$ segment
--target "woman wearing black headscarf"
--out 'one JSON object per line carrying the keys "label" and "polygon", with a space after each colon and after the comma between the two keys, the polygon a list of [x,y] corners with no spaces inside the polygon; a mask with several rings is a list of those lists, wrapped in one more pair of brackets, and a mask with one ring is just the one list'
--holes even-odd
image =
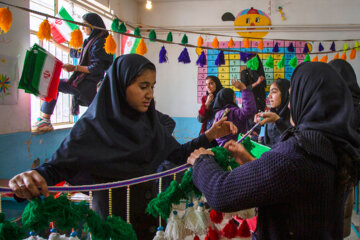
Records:
{"label": "woman wearing black headscarf", "polygon": [[221,83],[218,77],[214,76],[210,75],[212,76],[207,76],[206,81],[206,95],[202,97],[201,101],[202,103],[200,110],[198,112],[198,116],[197,118],[200,123],[202,123],[200,134],[204,133],[207,130],[212,126],[215,115],[215,112],[213,111],[213,107],[217,93],[223,88]]}
{"label": "woman wearing black headscarf", "polygon": [[262,113],[257,114],[254,119],[254,122],[259,122],[261,118],[264,118],[260,123],[261,126],[265,124],[265,128],[264,145],[272,146],[280,141],[280,137],[283,132],[290,127],[290,111],[288,107],[289,99],[289,92],[290,82],[286,79],[278,79],[270,85],[269,98],[271,107],[270,112]]}
{"label": "woman wearing black headscarf", "polygon": [[232,212],[254,207],[258,207],[258,217],[256,233],[256,240],[268,239],[273,240],[304,239],[343,239],[343,227],[344,201],[349,182],[359,182],[360,154],[359,156],[360,137],[351,127],[353,112],[351,93],[344,84],[342,79],[329,64],[318,62],[307,62],[299,65],[295,70],[291,78],[290,109],[293,128],[288,129],[284,134],[280,142],[258,159],[254,159],[241,145],[231,140],[225,146],[238,163],[247,163],[229,172],[225,172],[215,161],[210,151],[201,148],[192,153],[188,159],[188,163],[193,164],[193,181],[198,188],[205,196],[210,206],[217,211]]}
{"label": "woman wearing black headscarf", "polygon": [[[84,40],[79,63],[78,65],[66,64],[63,65],[63,69],[68,72],[73,72],[69,79],[60,79],[58,90],[59,92],[71,94],[73,96],[72,101],[72,115],[78,115],[79,111],[79,105],[89,106],[96,94],[96,87],[98,82],[102,80],[106,69],[108,69],[112,62],[114,57],[112,54],[107,54],[104,49],[105,38],[108,36],[108,32],[106,31],[87,26],[83,26],[84,33],[90,37]],[[50,119],[56,105],[57,99],[47,102],[43,101],[41,108],[41,115],[36,123],[32,127],[32,132],[43,132],[52,131],[53,129]],[[88,13],[82,16],[84,23],[101,28],[106,28],[104,23],[100,16],[95,13]],[[71,57],[77,57],[78,53],[78,50],[69,48],[56,42],[53,38],[51,41],[59,48],[70,54]]]}
{"label": "woman wearing black headscarf", "polygon": [[[232,123],[224,121],[217,123],[210,129],[195,139],[185,144],[181,145],[174,139],[164,125],[160,123],[158,114],[155,109],[153,96],[156,74],[154,64],[142,56],[135,54],[129,54],[117,58],[109,69],[100,88],[98,93],[88,109],[76,124],[49,161],[34,170],[19,174],[10,180],[9,186],[18,197],[30,199],[41,194],[48,196],[47,185],[53,185],[66,179],[70,184],[77,185],[79,180],[84,184],[83,177],[88,176],[87,183],[98,183],[111,182],[133,178],[154,173],[161,162],[166,159],[178,164],[185,163],[187,156],[195,149],[201,146],[210,147],[216,144],[215,138],[232,133],[236,133],[237,129]],[[131,186],[131,222],[140,239],[152,239],[156,230],[156,219],[145,214],[146,205],[155,195],[152,191],[152,183],[144,183]],[[113,189],[113,214],[125,218],[126,214],[126,188]],[[93,207],[104,218],[108,216],[108,191],[103,191],[94,191]]]}

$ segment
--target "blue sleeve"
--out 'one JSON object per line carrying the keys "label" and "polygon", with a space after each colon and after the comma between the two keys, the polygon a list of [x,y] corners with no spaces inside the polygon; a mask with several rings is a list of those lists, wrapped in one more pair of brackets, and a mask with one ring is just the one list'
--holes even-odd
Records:
{"label": "blue sleeve", "polygon": [[80,58],[82,52],[81,50],[79,51],[78,49],[70,48],[70,57],[73,58]]}
{"label": "blue sleeve", "polygon": [[106,53],[104,47],[105,39],[103,38],[98,38],[100,39],[96,40],[91,49],[90,54],[90,63],[88,67],[90,74],[95,75],[102,75],[106,69],[110,66],[113,60],[114,56],[114,55]]}

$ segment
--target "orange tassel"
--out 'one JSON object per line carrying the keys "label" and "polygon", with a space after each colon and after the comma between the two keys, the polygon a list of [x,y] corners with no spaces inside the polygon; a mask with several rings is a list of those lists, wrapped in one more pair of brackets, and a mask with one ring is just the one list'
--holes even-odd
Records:
{"label": "orange tassel", "polygon": [[355,59],[356,55],[356,49],[354,49],[356,48],[352,49],[349,57],[351,60]]}
{"label": "orange tassel", "polygon": [[263,50],[264,46],[264,45],[262,38],[259,42],[258,47],[259,50]]}
{"label": "orange tassel", "polygon": [[51,36],[51,27],[48,20],[46,19],[40,24],[39,29],[39,31],[37,32],[37,36],[40,40],[47,39],[45,40],[50,40]]}
{"label": "orange tassel", "polygon": [[215,37],[212,43],[212,47],[215,48],[219,48],[219,42],[217,38],[218,37]]}
{"label": "orange tassel", "polygon": [[[2,8],[0,8],[0,30],[1,30],[5,33],[6,33],[10,30],[12,23],[12,12],[6,7]],[[1,31],[0,33],[1,35]]]}
{"label": "orange tassel", "polygon": [[106,39],[104,46],[104,48],[107,54],[115,54],[116,48],[117,46],[115,41],[111,34],[109,34]]}
{"label": "orange tassel", "polygon": [[336,54],[333,59],[335,59],[333,60],[339,59],[339,53],[336,53]]}
{"label": "orange tassel", "polygon": [[72,31],[70,37],[70,41],[69,45],[74,48],[76,49],[81,48],[83,43],[83,39],[82,32],[81,33],[80,29],[75,29],[77,30]]}
{"label": "orange tassel", "polygon": [[341,56],[340,58],[344,60],[347,60],[347,57],[345,51]]}
{"label": "orange tassel", "polygon": [[147,48],[145,43],[143,39],[141,39],[136,49],[136,53],[140,55],[143,55],[147,53]]}
{"label": "orange tassel", "polygon": [[321,62],[327,63],[328,59],[328,57],[329,56],[325,55],[320,59],[320,63]]}
{"label": "orange tassel", "polygon": [[200,47],[203,45],[204,41],[202,37],[200,36],[199,35],[197,42],[197,46]]}
{"label": "orange tassel", "polygon": [[234,46],[234,42],[232,38],[231,37],[228,43],[228,47],[230,48],[233,48]]}
{"label": "orange tassel", "polygon": [[243,41],[243,47],[245,48],[249,48],[250,45],[249,40],[250,39],[245,38]]}
{"label": "orange tassel", "polygon": [[313,62],[318,62],[318,56],[316,56],[310,61]]}

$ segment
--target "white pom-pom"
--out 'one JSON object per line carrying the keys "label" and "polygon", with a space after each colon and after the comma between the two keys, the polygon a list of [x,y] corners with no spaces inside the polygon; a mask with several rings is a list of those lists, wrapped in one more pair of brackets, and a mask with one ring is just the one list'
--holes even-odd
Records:
{"label": "white pom-pom", "polygon": [[183,239],[185,234],[185,230],[183,221],[182,220],[178,215],[177,211],[173,211],[167,223],[167,225],[165,231],[165,235],[168,240],[174,240]]}
{"label": "white pom-pom", "polygon": [[157,232],[155,238],[154,236],[153,240],[167,240],[165,236],[164,228],[161,226],[157,228]]}

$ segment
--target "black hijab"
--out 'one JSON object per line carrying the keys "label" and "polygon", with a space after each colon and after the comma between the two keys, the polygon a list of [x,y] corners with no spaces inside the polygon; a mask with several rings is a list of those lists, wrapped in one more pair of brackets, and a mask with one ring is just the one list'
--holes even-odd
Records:
{"label": "black hijab", "polygon": [[234,102],[234,94],[235,94],[233,90],[229,88],[222,88],[217,94],[214,103],[213,110],[215,113],[220,110],[224,109],[226,105],[231,105],[231,107],[237,107],[237,106]]}
{"label": "black hijab", "polygon": [[[215,101],[217,93],[222,89],[223,89],[223,87],[218,77],[211,75],[209,77],[208,75],[206,79],[211,79],[216,85],[216,89],[214,93],[213,92],[214,97],[212,101],[210,102],[208,111],[210,112],[210,116],[212,119],[215,113],[215,110],[214,112],[213,108]],[[206,91],[206,95],[209,95],[208,91],[207,93]]]}
{"label": "black hijab", "polygon": [[155,172],[157,167],[179,144],[168,132],[160,122],[153,99],[147,112],[145,113],[138,112],[131,108],[126,101],[126,89],[139,74],[145,69],[155,69],[154,64],[144,57],[136,54],[128,54],[116,58],[107,72],[99,91],[88,109],[76,124],[53,156],[51,164],[61,168],[65,168],[69,171],[85,171],[100,178],[125,179]]}
{"label": "black hijab", "polygon": [[[100,27],[105,29],[106,27],[103,20],[102,19],[98,14],[94,13],[87,13],[82,16],[82,19],[88,23],[93,26]],[[108,31],[92,28],[92,29],[91,33],[87,39],[85,39],[83,47],[84,46],[85,46],[87,42],[97,35],[98,33],[102,32],[102,36],[105,37],[109,36],[108,35]]]}
{"label": "black hijab", "polygon": [[351,122],[354,112],[353,103],[350,91],[346,86],[342,78],[329,64],[318,62],[307,62],[301,64],[295,69],[291,79],[290,109],[291,115],[297,130],[301,135],[303,131],[312,130],[320,133],[330,140],[334,145],[342,148],[354,159],[359,160],[360,156],[358,148],[360,145],[360,136],[355,132],[351,126]]}
{"label": "black hijab", "polygon": [[290,81],[286,79],[283,79],[279,78],[274,82],[279,89],[281,93],[281,102],[279,107],[270,109],[271,112],[274,112],[282,118],[286,120],[290,119],[290,111],[288,107],[289,99],[289,95]]}

